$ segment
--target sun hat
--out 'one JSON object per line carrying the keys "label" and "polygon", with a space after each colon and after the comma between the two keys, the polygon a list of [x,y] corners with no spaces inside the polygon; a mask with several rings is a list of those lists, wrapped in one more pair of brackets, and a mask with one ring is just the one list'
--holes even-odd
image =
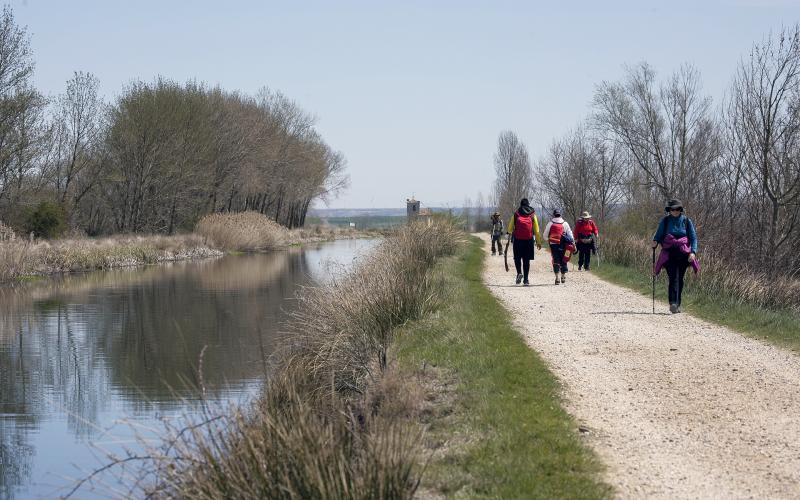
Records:
{"label": "sun hat", "polygon": [[667,204],[665,207],[665,211],[669,211],[675,209],[680,209],[682,212],[683,208],[682,203],[677,199],[672,199],[667,202]]}
{"label": "sun hat", "polygon": [[589,213],[588,211],[583,211],[580,218],[587,219],[592,217]]}

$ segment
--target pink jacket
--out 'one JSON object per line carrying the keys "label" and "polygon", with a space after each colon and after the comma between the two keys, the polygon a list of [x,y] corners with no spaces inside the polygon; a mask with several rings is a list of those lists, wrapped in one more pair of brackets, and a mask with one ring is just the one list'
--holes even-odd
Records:
{"label": "pink jacket", "polygon": [[[669,259],[669,249],[676,248],[682,253],[687,254],[691,253],[691,248],[687,237],[675,238],[672,234],[667,234],[662,243],[662,248],[654,268],[654,274],[658,275],[663,267]],[[696,257],[695,260],[690,263],[695,273],[699,272],[700,268],[699,262]]]}

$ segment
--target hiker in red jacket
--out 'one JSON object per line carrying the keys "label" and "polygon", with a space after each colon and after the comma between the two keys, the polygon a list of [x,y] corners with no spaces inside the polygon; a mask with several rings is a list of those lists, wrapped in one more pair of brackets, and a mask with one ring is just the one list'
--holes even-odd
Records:
{"label": "hiker in red jacket", "polygon": [[576,245],[579,253],[578,270],[584,269],[590,271],[590,261],[592,252],[596,251],[596,243],[598,235],[598,228],[588,211],[583,211],[575,227]]}
{"label": "hiker in red jacket", "polygon": [[528,199],[524,198],[520,201],[520,206],[510,219],[508,224],[507,233],[512,235],[514,264],[517,272],[516,279],[516,285],[522,281],[524,286],[529,286],[529,278],[530,262],[534,257],[534,239],[538,249],[541,250],[541,237],[539,233],[539,224],[534,210],[529,204]]}

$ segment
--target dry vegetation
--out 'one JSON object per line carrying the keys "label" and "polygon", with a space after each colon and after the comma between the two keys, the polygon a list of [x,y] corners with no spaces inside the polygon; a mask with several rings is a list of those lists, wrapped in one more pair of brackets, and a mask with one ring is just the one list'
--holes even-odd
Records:
{"label": "dry vegetation", "polygon": [[[431,273],[437,258],[454,253],[463,238],[450,220],[441,220],[433,223],[409,225],[387,240],[357,268],[322,288],[306,288],[298,298],[302,305],[288,322],[286,348],[272,358],[272,369],[262,397],[249,410],[207,414],[197,425],[184,429],[174,429],[161,447],[149,450],[139,477],[138,492],[153,496],[207,498],[412,498],[420,482],[420,432],[412,417],[419,405],[418,390],[396,369],[389,353],[395,329],[436,309],[445,291]],[[114,462],[122,467],[130,458]]]}
{"label": "dry vegetation", "polygon": [[241,213],[217,213],[205,216],[198,223],[195,228],[196,233],[211,240],[214,246],[221,249],[231,251],[254,251],[271,249],[283,245],[287,238],[288,230],[265,216],[256,212],[249,211]]}
{"label": "dry vegetation", "polygon": [[13,280],[25,276],[31,276],[149,264],[171,261],[218,256],[222,253],[205,245],[201,237],[195,235],[173,236],[121,236],[97,239],[70,239],[32,242],[21,240],[0,243],[0,282]]}

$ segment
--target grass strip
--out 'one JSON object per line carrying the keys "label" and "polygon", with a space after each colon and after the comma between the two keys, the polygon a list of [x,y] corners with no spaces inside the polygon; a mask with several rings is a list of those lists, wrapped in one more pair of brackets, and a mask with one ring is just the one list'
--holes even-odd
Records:
{"label": "grass strip", "polygon": [[[722,294],[711,296],[706,292],[692,286],[691,269],[687,274],[686,284],[683,293],[681,309],[692,315],[729,328],[751,337],[766,340],[776,345],[796,351],[800,350],[800,316],[788,310],[779,310],[767,309],[739,301],[734,297]],[[647,296],[652,294],[652,278],[625,266],[604,262],[599,266],[592,266],[592,273],[605,280],[637,291]],[[662,272],[656,282],[656,299],[660,301],[656,308],[667,309],[667,293],[666,272]]]}
{"label": "grass strip", "polygon": [[488,291],[481,279],[484,256],[479,239],[473,238],[460,253],[445,262],[447,284],[453,293],[449,304],[438,315],[410,324],[399,333],[396,353],[401,365],[416,370],[427,364],[455,379],[455,396],[450,409],[441,412],[445,417],[432,419],[427,434],[429,441],[440,443],[423,478],[422,488],[453,496],[501,498],[608,498],[611,488],[600,481],[600,463],[581,442],[577,425],[561,407],[558,383],[537,354],[527,346],[517,331],[512,327],[510,315]]}

